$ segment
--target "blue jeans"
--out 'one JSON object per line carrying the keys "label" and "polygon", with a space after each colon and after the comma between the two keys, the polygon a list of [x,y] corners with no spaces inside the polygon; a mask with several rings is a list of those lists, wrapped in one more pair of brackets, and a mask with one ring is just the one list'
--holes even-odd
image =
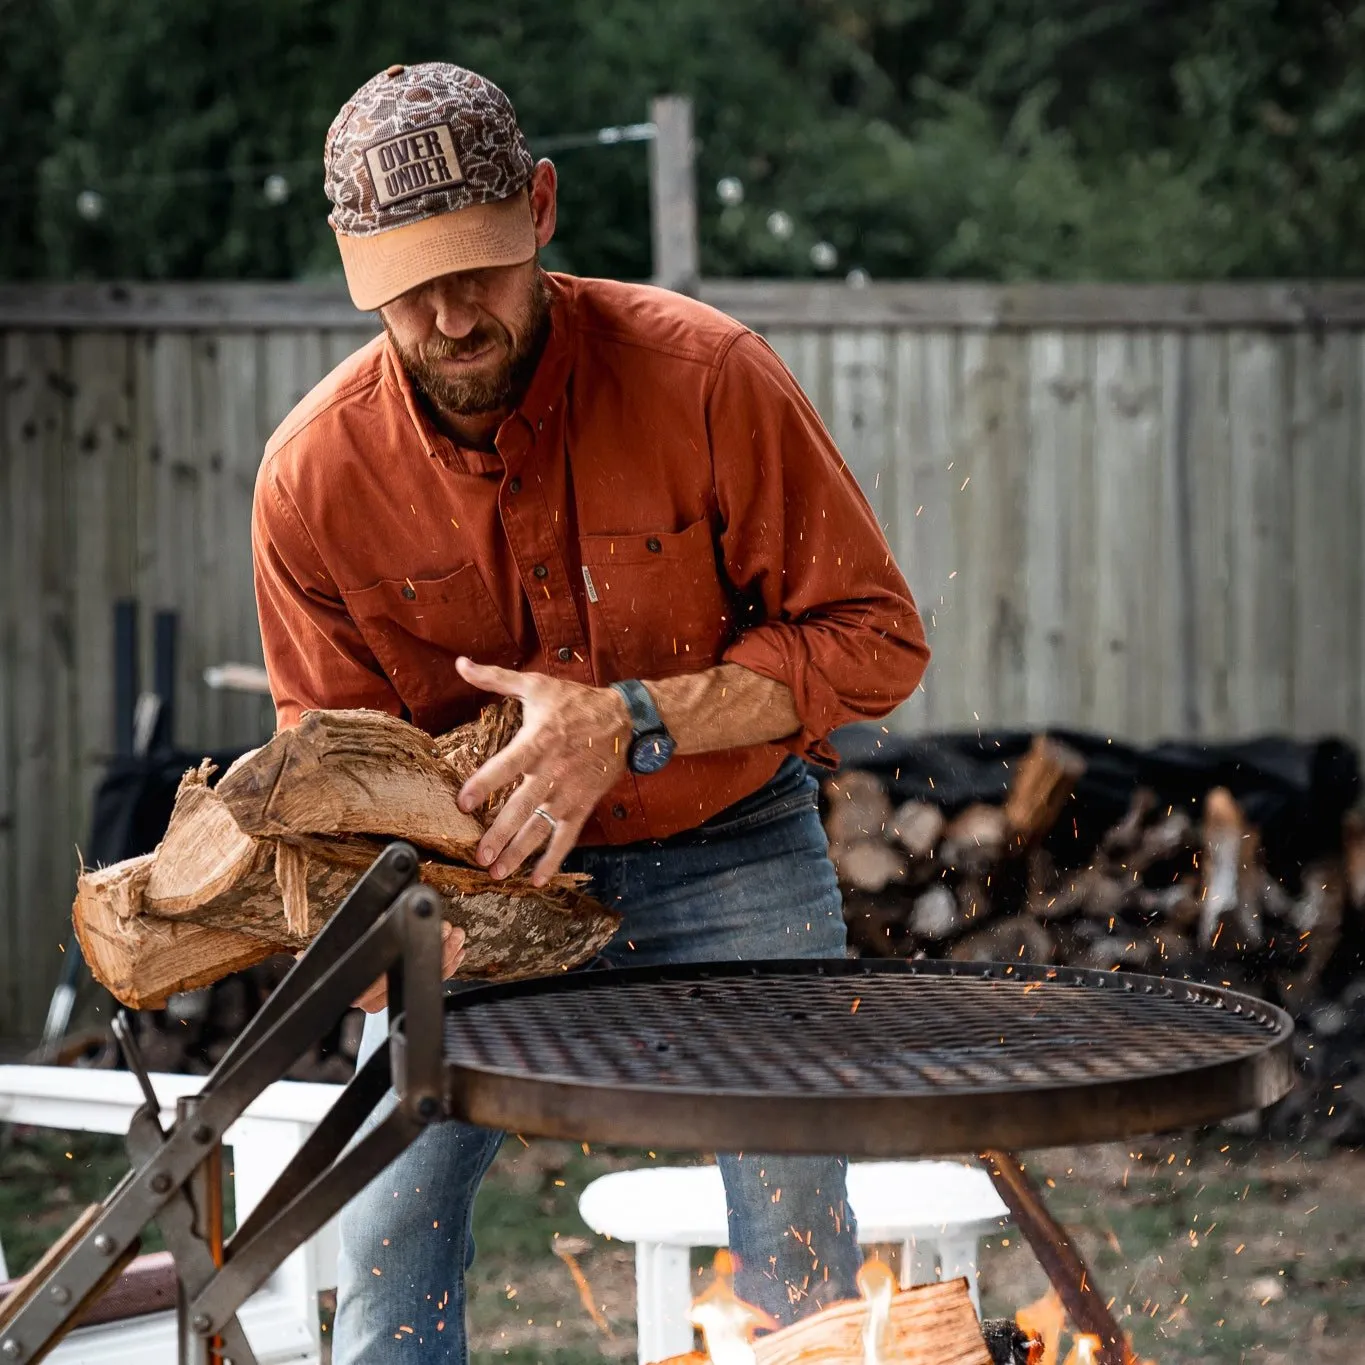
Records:
{"label": "blue jeans", "polygon": [[[624,915],[623,924],[595,967],[793,957],[843,957],[846,944],[841,901],[816,807],[816,784],[799,760],[789,759],[768,785],[695,830],[666,841],[576,850],[567,867],[592,875],[592,894]],[[379,1365],[417,1360],[426,1365],[466,1365],[464,1272],[473,1262],[471,1218],[476,1193],[504,1134],[453,1121],[430,1127],[341,1214],[341,1255],[333,1358],[336,1365]],[[739,1263],[735,1291],[783,1324],[842,1298],[856,1297],[857,1231],[845,1194],[846,1159],[744,1154],[717,1157],[727,1194],[730,1247]],[[361,1060],[383,1041],[388,1022],[382,1012],[367,1020]]]}

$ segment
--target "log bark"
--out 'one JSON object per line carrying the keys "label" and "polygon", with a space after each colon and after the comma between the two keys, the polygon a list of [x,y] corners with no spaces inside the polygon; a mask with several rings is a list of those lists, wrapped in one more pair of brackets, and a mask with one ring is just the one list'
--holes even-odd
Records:
{"label": "log bark", "polygon": [[1005,817],[1011,841],[1016,848],[1026,848],[1042,838],[1052,829],[1085,770],[1085,761],[1075,750],[1044,735],[1037,735],[1033,740],[1030,748],[1015,770],[1004,808]]}
{"label": "log bark", "polygon": [[445,756],[430,735],[396,717],[366,709],[306,712],[298,726],[280,731],[265,745],[234,763],[215,789],[243,832],[257,837],[330,834],[363,834],[405,838],[419,847],[468,863],[484,827],[457,806],[458,785],[448,749]]}

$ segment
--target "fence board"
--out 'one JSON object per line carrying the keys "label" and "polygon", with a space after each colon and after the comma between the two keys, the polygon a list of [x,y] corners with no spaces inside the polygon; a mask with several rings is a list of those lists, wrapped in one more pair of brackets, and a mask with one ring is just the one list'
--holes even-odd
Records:
{"label": "fence board", "polygon": [[1195,335],[1187,339],[1183,362],[1186,368],[1188,481],[1190,492],[1190,553],[1194,659],[1194,732],[1225,737],[1234,732],[1232,692],[1233,653],[1231,545],[1235,520],[1231,500],[1233,450],[1229,400],[1228,338],[1222,334]]}
{"label": "fence board", "polygon": [[1086,456],[1093,438],[1093,385],[1090,346],[1085,337],[1047,330],[1030,338],[1028,408],[1030,476],[1028,485],[1026,567],[1027,596],[1025,694],[1023,717],[1035,725],[1074,723],[1083,706],[1081,666],[1087,629],[1093,616],[1090,570],[1093,561],[1094,520],[1086,514],[1091,498],[1091,471]]}
{"label": "fence board", "polygon": [[1240,731],[1283,730],[1289,726],[1292,678],[1293,628],[1292,480],[1288,423],[1291,361],[1286,347],[1264,334],[1234,333],[1229,342],[1229,401],[1232,453],[1230,506],[1233,520],[1230,540],[1232,619],[1230,690],[1233,725]]}
{"label": "fence board", "polygon": [[71,539],[77,715],[75,730],[77,826],[82,843],[90,826],[91,795],[114,745],[113,687],[114,669],[113,607],[116,600],[134,596],[136,560],[136,506],[135,467],[132,457],[131,367],[130,338],[122,332],[93,332],[73,335],[69,356],[72,387],[70,460],[73,474],[70,504],[73,524]]}
{"label": "fence board", "polygon": [[74,659],[69,530],[66,523],[69,491],[64,458],[70,398],[63,339],[59,334],[37,332],[11,336],[6,347],[6,431],[10,472],[8,508],[8,591],[11,596],[13,743],[14,838],[17,858],[12,900],[5,913],[15,950],[0,969],[12,977],[8,996],[18,1019],[41,1019],[58,968],[74,883],[76,831],[72,773]]}
{"label": "fence board", "polygon": [[1360,727],[1360,682],[1357,669],[1361,648],[1361,585],[1355,562],[1361,540],[1362,515],[1359,452],[1359,348],[1354,337],[1300,335],[1293,338],[1292,485],[1293,527],[1293,728],[1300,733],[1357,734]]}
{"label": "fence board", "polygon": [[905,714],[897,716],[898,725],[939,727],[955,719],[966,678],[962,631],[956,627],[960,585],[952,467],[959,406],[957,336],[952,333],[901,333],[897,343],[897,425],[906,431],[893,547],[917,598],[932,653],[931,669]]}
{"label": "fence board", "polygon": [[[221,546],[224,581],[237,586],[231,595],[227,630],[219,656],[210,663],[232,662],[261,663],[262,655],[252,587],[250,528],[251,508],[256,476],[262,454],[258,338],[249,332],[218,333],[217,380],[222,392],[224,474],[220,512],[223,522]],[[273,729],[273,710],[259,699],[245,694],[223,693],[223,725],[220,742],[230,747],[255,745]]]}

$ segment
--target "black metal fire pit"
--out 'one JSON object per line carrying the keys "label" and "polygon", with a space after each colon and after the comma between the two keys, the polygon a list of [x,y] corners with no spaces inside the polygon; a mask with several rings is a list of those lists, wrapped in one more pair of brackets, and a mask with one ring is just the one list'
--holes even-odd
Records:
{"label": "black metal fire pit", "polygon": [[[927,963],[774,962],[588,973],[443,995],[439,977],[441,900],[417,878],[417,851],[396,843],[382,853],[168,1130],[129,1031],[120,1036],[146,1097],[127,1135],[132,1170],[106,1200],[75,1225],[0,1309],[0,1364],[36,1365],[129,1264],[147,1224],[156,1223],[177,1263],[181,1365],[256,1365],[236,1310],[270,1273],[431,1124],[458,1118],[530,1134],[654,1147],[903,1156],[978,1152],[1078,1327],[1101,1338],[1101,1365],[1123,1365],[1123,1336],[1087,1268],[1010,1148],[1103,1140],[1198,1124],[1273,1103],[1291,1086],[1291,1020],[1278,1009],[1226,990],[1143,977],[1025,966]],[[379,971],[387,971],[393,1025],[389,1045],[371,1055],[272,1187],[225,1242],[218,1207],[222,1137],[257,1095],[328,1029]],[[392,1084],[398,1103],[372,1126],[361,1130]]]}
{"label": "black metal fire pit", "polygon": [[991,964],[787,961],[588,973],[464,991],[447,999],[444,1044],[448,1106],[461,1118],[526,1134],[642,1146],[898,1157],[1100,1141],[1196,1125],[1270,1104],[1290,1089],[1292,1021],[1281,1009],[1228,990],[1155,978],[1071,969]]}

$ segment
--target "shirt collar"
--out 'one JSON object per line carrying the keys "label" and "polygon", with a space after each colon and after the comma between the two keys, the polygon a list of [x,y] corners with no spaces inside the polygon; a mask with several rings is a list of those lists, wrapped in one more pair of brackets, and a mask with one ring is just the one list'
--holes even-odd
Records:
{"label": "shirt collar", "polygon": [[550,297],[550,329],[543,352],[523,401],[502,424],[495,438],[497,454],[460,447],[435,425],[421,396],[416,392],[387,335],[383,343],[383,380],[400,399],[426,454],[464,473],[486,474],[502,470],[508,460],[518,462],[534,443],[534,436],[561,405],[573,366],[573,296],[565,278],[547,273],[545,278]]}

